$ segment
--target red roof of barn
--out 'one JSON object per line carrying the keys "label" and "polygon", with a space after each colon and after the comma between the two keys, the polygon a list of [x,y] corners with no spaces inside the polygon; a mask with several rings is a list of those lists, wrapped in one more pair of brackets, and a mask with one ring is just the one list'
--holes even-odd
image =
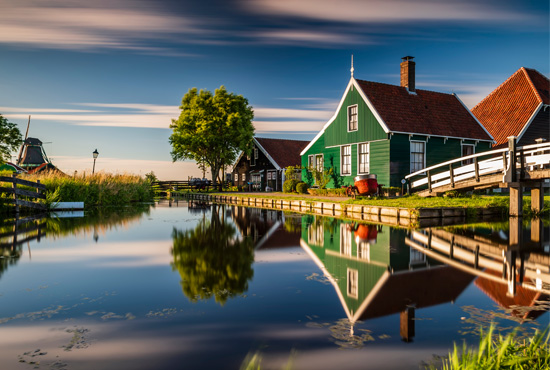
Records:
{"label": "red roof of barn", "polygon": [[535,111],[540,104],[549,104],[549,89],[550,83],[549,79],[534,69],[530,69],[522,67],[472,109],[472,112],[491,134],[499,145],[507,142],[507,137],[512,136],[518,136],[528,122]]}
{"label": "red roof of barn", "polygon": [[256,137],[254,139],[277,164],[281,168],[285,168],[289,166],[301,166],[301,161],[300,153],[309,143],[309,141],[304,141],[281,139],[262,138]]}
{"label": "red roof of barn", "polygon": [[361,80],[356,80],[364,93],[370,101],[381,118],[391,132],[412,133],[416,134],[463,138],[492,141],[492,139],[471,113],[454,94],[448,94],[417,89],[414,93],[409,93],[406,87]]}

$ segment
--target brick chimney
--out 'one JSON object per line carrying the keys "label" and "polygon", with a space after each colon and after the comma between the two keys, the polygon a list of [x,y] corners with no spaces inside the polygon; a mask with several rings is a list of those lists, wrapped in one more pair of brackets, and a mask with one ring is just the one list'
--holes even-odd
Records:
{"label": "brick chimney", "polygon": [[401,75],[401,86],[407,88],[409,92],[415,92],[415,62],[413,61],[414,57],[410,56],[402,57],[402,61],[400,65]]}

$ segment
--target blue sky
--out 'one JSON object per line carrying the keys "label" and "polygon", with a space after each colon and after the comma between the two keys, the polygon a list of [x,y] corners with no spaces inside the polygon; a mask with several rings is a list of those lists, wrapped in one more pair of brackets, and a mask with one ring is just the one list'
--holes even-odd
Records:
{"label": "blue sky", "polygon": [[333,114],[350,77],[350,60],[353,53],[356,78],[399,85],[399,65],[402,56],[415,55],[417,88],[457,94],[471,108],[522,66],[536,69],[548,77],[550,71],[549,2],[545,0],[338,0],[214,0],[206,1],[166,0],[150,1],[128,0],[0,0],[0,113],[25,132],[28,116],[32,115],[29,136],[41,139],[50,158],[63,172],[91,171],[93,149],[100,151],[95,170],[144,174],[152,170],[162,179],[183,179],[201,174],[191,162],[171,163],[169,139],[171,119],[178,117],[181,98],[191,87],[213,90],[224,84],[229,91],[245,96],[254,108],[256,136],[311,140]]}

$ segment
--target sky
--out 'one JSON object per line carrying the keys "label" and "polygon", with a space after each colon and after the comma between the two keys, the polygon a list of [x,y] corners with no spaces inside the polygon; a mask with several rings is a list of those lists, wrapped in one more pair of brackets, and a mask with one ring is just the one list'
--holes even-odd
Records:
{"label": "sky", "polygon": [[193,0],[0,0],[0,114],[18,126],[24,137],[30,115],[29,137],[40,138],[52,163],[66,173],[91,172],[93,163],[92,152],[97,149],[96,171],[144,175],[152,170],[161,180],[186,180],[189,176],[203,177],[195,164],[187,161],[172,162],[169,141],[171,120],[178,117],[182,97],[193,87],[213,91],[223,84],[229,91],[247,98],[254,111],[256,136],[310,141],[332,116],[350,79],[351,55],[354,60],[354,76],[359,79],[399,85],[399,65],[403,56],[415,56],[417,89],[455,93],[470,109],[521,67],[534,68],[546,76],[550,74],[550,13],[548,0]]}

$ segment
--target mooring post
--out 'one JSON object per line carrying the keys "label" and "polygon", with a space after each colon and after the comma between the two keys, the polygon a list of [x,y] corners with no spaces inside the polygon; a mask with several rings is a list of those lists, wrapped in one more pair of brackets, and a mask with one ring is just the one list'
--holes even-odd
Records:
{"label": "mooring post", "polygon": [[523,208],[523,186],[517,183],[512,186],[508,189],[510,190],[509,209],[509,215],[512,216],[521,217]]}
{"label": "mooring post", "polygon": [[536,183],[538,184],[534,184],[531,188],[531,210],[536,213],[540,213],[542,209],[544,204],[544,192],[543,183]]}

